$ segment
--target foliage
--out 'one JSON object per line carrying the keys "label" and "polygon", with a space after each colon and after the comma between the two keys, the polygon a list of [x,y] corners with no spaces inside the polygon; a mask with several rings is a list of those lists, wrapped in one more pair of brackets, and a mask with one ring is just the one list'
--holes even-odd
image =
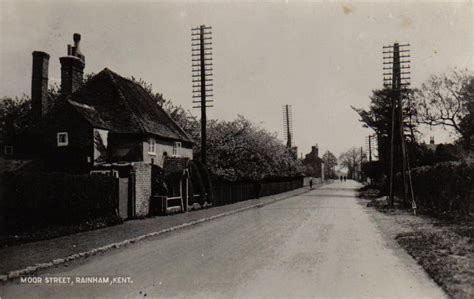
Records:
{"label": "foliage", "polygon": [[[390,168],[389,164],[390,158],[390,148],[392,132],[392,91],[389,89],[384,89],[380,90],[374,90],[370,98],[370,104],[369,109],[353,108],[359,115],[364,127],[373,129],[377,135],[378,155],[380,162],[379,169],[382,169],[388,178]],[[408,155],[412,158],[411,164],[416,166],[417,157],[416,155],[418,150],[416,142],[419,133],[417,129],[417,121],[416,123],[417,112],[414,100],[414,90],[404,94],[404,98],[402,102],[404,134],[406,142]],[[394,144],[399,145],[401,144],[399,123],[395,121],[394,136]],[[395,166],[395,170],[398,171],[401,164],[399,160],[400,145],[395,148],[396,153]],[[398,111],[394,112],[398,115]]]}
{"label": "foliage", "polygon": [[[302,163],[294,158],[292,153],[282,142],[277,139],[276,134],[272,134],[256,125],[249,120],[239,115],[234,121],[208,120],[207,127],[207,136],[208,158],[207,165],[211,174],[230,181],[246,179],[259,180],[267,177],[300,175],[303,171]],[[170,100],[164,98],[162,94],[153,92],[152,86],[141,79],[138,80],[132,77],[131,79],[141,85],[155,100],[195,142],[194,153],[195,160],[199,159],[201,151],[200,138],[201,125],[199,120],[181,106],[173,104]]]}
{"label": "foliage", "polygon": [[66,225],[75,224],[96,219],[116,216],[118,189],[117,180],[111,176],[97,175],[70,175],[62,173],[23,173],[19,172],[11,173],[6,172],[1,175],[1,183],[5,193],[3,198],[6,202],[1,204],[8,209],[7,224],[9,231],[21,230],[31,228],[37,229],[49,225]]}
{"label": "foliage", "polygon": [[31,126],[33,120],[32,119],[30,114],[31,108],[31,102],[28,96],[25,95],[20,98],[16,97],[14,98],[4,97],[0,99],[0,135],[7,139],[13,138],[23,130]]}
{"label": "foliage", "polygon": [[472,148],[472,142],[474,127],[473,103],[474,91],[474,74],[466,70],[458,70],[454,69],[446,74],[432,75],[426,83],[422,84],[421,89],[416,92],[416,103],[418,112],[417,119],[419,123],[435,126],[450,127],[458,134],[467,146]]}
{"label": "foliage", "polygon": [[[25,94],[20,97],[4,97],[0,98],[0,137],[3,137],[7,139],[13,139],[21,133],[34,125],[37,120],[35,120],[31,113],[32,108],[31,103],[31,97]],[[47,101],[49,111],[55,105],[61,93],[61,89],[58,83],[53,83],[48,88]],[[86,75],[86,80],[89,80],[92,74]]]}
{"label": "foliage", "polygon": [[474,148],[474,76],[471,76],[470,80],[465,89],[464,90],[463,97],[466,101],[466,114],[461,120],[459,124],[460,129],[463,134],[463,140],[461,141],[463,144],[465,149],[469,150],[472,152]]}
{"label": "foliage", "polygon": [[364,174],[368,177],[372,179],[372,183],[376,182],[380,182],[381,177],[382,179],[382,175],[384,172],[384,170],[380,161],[367,161],[362,163],[362,170]]}
{"label": "foliage", "polygon": [[337,162],[338,162],[336,157],[333,153],[328,150],[323,154],[322,159],[324,163],[324,173],[326,178],[336,178],[335,167],[336,165],[337,167]]}
{"label": "foliage", "polygon": [[[208,123],[208,165],[212,173],[229,180],[234,180],[248,178],[258,180],[272,176],[288,176],[300,174],[303,170],[301,163],[293,157],[291,152],[282,142],[277,139],[275,134],[271,134],[265,130],[247,120],[243,116],[239,116],[234,121],[219,121],[213,120]],[[198,148],[195,155],[199,156],[200,149]]]}
{"label": "foliage", "polygon": [[350,178],[354,178],[356,172],[359,166],[365,157],[365,155],[361,153],[360,149],[355,147],[354,147],[340,155],[339,160],[340,164],[348,169],[348,177]]}
{"label": "foliage", "polygon": [[[474,195],[474,191],[472,187],[474,184],[474,165],[463,162],[445,162],[439,163],[432,166],[424,166],[412,169],[411,174],[416,202],[419,207],[436,213],[455,212],[467,215],[473,207]],[[396,194],[403,194],[400,173],[395,178]]]}

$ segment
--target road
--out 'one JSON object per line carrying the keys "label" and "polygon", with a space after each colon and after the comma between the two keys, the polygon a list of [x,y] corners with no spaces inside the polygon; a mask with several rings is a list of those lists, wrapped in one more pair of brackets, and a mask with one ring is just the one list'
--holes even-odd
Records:
{"label": "road", "polygon": [[321,298],[339,297],[350,298],[384,297],[399,298],[445,298],[444,294],[416,263],[393,242],[385,238],[355,197],[356,182],[349,181],[331,184],[319,189],[269,205],[228,216],[138,243],[78,262],[41,273],[42,277],[60,276],[75,279],[79,276],[119,276],[130,277],[131,281],[123,284],[29,284],[11,283],[1,287],[0,298],[139,298],[147,297],[200,298],[291,298],[298,297]]}

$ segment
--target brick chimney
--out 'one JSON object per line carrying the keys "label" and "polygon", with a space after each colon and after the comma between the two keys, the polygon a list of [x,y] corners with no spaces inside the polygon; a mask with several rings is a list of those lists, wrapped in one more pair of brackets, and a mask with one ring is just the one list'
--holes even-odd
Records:
{"label": "brick chimney", "polygon": [[31,91],[32,109],[34,116],[37,120],[41,119],[47,112],[48,108],[48,74],[49,60],[50,56],[47,53],[39,51],[34,51],[32,54],[33,58],[32,69],[32,86]]}
{"label": "brick chimney", "polygon": [[312,146],[312,151],[311,151],[314,156],[314,157],[318,157],[319,156],[319,152],[318,145],[314,146]]}
{"label": "brick chimney", "polygon": [[61,89],[63,95],[67,95],[71,94],[77,90],[83,83],[83,72],[85,65],[85,56],[81,53],[80,49],[80,45],[81,35],[77,33],[74,33],[73,38],[74,42],[74,46],[68,45],[67,48],[67,56],[60,58],[61,68]]}

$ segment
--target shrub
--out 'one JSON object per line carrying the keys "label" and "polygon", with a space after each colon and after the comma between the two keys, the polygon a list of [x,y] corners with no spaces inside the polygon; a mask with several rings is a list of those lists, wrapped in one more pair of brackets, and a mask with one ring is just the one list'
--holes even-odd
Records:
{"label": "shrub", "polygon": [[7,231],[14,232],[61,225],[71,225],[94,220],[100,218],[115,217],[118,201],[118,183],[116,178],[102,175],[72,175],[61,173],[4,173],[0,179],[4,189],[4,193],[2,206],[6,208],[5,219]]}
{"label": "shrub", "polygon": [[[412,169],[411,173],[415,198],[418,207],[436,213],[453,212],[468,215],[471,209],[474,207],[473,202],[474,192],[473,188],[474,184],[474,167],[464,162],[445,162],[439,163],[432,166],[425,166]],[[403,194],[403,192],[400,173],[396,177],[396,193]]]}

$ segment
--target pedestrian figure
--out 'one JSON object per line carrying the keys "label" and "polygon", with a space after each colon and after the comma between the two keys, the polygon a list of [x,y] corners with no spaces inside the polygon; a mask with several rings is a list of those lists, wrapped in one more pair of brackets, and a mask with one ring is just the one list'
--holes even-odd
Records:
{"label": "pedestrian figure", "polygon": [[310,186],[310,189],[313,189],[313,181],[311,178],[309,182]]}
{"label": "pedestrian figure", "polygon": [[341,183],[343,180],[343,176],[341,174],[340,179]]}
{"label": "pedestrian figure", "polygon": [[343,178],[345,182],[347,178],[347,177],[345,175]]}

